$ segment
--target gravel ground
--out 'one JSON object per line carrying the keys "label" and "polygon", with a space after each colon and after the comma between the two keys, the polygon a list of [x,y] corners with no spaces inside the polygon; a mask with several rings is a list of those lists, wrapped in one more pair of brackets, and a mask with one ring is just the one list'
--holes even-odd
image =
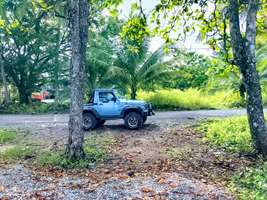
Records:
{"label": "gravel ground", "polygon": [[218,199],[222,200],[231,199],[229,196],[225,195],[223,191],[211,185],[204,184],[197,180],[190,180],[183,177],[176,173],[164,174],[164,181],[160,181],[156,180],[152,177],[141,178],[141,177],[124,180],[113,178],[101,184],[97,187],[92,186],[88,181],[88,180],[82,177],[64,177],[60,178],[50,177],[44,177],[36,175],[31,171],[21,165],[12,165],[0,170],[0,183],[2,184],[0,194],[0,199],[14,199],[18,200],[25,199],[44,199],[85,200],[89,199],[96,200],[109,200],[138,199],[149,199],[190,200],[197,199],[201,200],[210,199]]}

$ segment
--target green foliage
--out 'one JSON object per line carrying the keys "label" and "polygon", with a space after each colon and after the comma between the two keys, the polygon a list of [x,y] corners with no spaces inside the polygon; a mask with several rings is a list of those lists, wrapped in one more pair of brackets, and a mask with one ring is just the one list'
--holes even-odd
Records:
{"label": "green foliage", "polygon": [[37,157],[37,164],[44,166],[53,166],[62,168],[67,169],[71,169],[78,168],[78,169],[82,168],[86,168],[90,167],[90,165],[101,161],[104,160],[105,156],[106,156],[102,149],[91,149],[89,153],[88,151],[84,159],[78,160],[72,160],[67,157],[63,152],[42,152],[42,154],[41,155]]}
{"label": "green foliage", "polygon": [[129,45],[129,48],[131,48],[133,52],[136,51],[138,51],[138,46],[139,48],[142,44],[145,37],[146,39],[149,35],[149,31],[147,27],[146,28],[146,23],[143,17],[141,16],[135,16],[131,18],[130,18],[124,26],[122,27],[121,36],[125,42]]}
{"label": "green foliage", "polygon": [[170,79],[163,83],[163,87],[167,87],[179,89],[184,90],[182,89],[195,88],[200,88],[204,87],[207,83],[208,79],[208,77],[207,73],[209,68],[213,66],[213,64],[210,59],[204,57],[193,52],[184,52],[181,50],[177,49],[173,54],[173,58],[170,62],[171,67],[172,65],[172,69],[170,72]]}
{"label": "green foliage", "polygon": [[15,147],[7,148],[0,156],[1,158],[5,160],[22,160],[31,158],[35,156],[35,151],[32,147],[28,146],[13,146]]}
{"label": "green foliage", "polygon": [[96,88],[107,87],[111,87],[113,83],[109,81],[109,71],[113,64],[115,55],[115,49],[118,48],[114,42],[117,38],[119,34],[121,27],[121,21],[116,17],[109,17],[108,19],[104,18],[100,18],[98,22],[98,31],[96,32],[94,27],[89,28],[89,46],[87,52],[86,64],[85,73],[86,71],[85,91],[89,94],[91,94],[91,91]]}
{"label": "green foliage", "polygon": [[153,88],[156,84],[160,80],[165,77],[166,79],[167,70],[167,66],[162,62],[163,56],[163,50],[164,49],[160,48],[153,52],[154,53],[149,52],[149,47],[148,49],[149,44],[147,40],[144,40],[142,46],[138,51],[134,51],[128,46],[123,43],[117,51],[116,54],[116,59],[114,65],[109,72],[110,78],[112,82],[113,79],[114,84],[117,84],[119,88],[125,89],[125,90],[129,88],[131,91],[131,98],[135,100],[137,90],[141,88],[144,89]]}
{"label": "green foliage", "polygon": [[1,144],[15,140],[17,135],[15,130],[7,129],[2,129],[1,127],[0,132],[0,144]]}
{"label": "green foliage", "polygon": [[28,105],[22,104],[12,104],[7,107],[1,108],[0,109],[0,113],[5,114],[9,114],[28,113],[33,114],[36,113],[51,113],[64,112],[68,111],[69,107],[68,103],[62,104],[54,104],[56,103],[50,104],[48,104],[36,102]]}
{"label": "green foliage", "polygon": [[115,139],[110,135],[91,135],[86,140],[84,145],[85,157],[84,159],[78,160],[70,160],[64,153],[64,151],[50,151],[42,152],[39,156],[38,155],[36,160],[37,164],[44,166],[55,166],[66,169],[83,168],[87,168],[103,161],[107,158],[108,154],[108,150],[111,145],[115,142]]}
{"label": "green foliage", "polygon": [[204,131],[205,135],[205,139],[212,144],[221,148],[223,148],[229,151],[236,152],[252,152],[254,151],[248,124],[247,119],[246,117],[232,117],[230,118],[226,118],[218,120],[207,122],[200,125],[200,130]]}
{"label": "green foliage", "polygon": [[[4,25],[0,27],[2,52],[0,53],[3,57],[5,70],[8,75],[8,81],[18,88],[20,102],[28,104],[31,94],[35,90],[40,90],[40,86],[48,82],[50,78],[46,76],[53,70],[53,73],[58,72],[57,76],[59,76],[59,69],[55,70],[55,66],[62,64],[59,60],[63,61],[66,56],[66,46],[67,42],[64,36],[60,37],[59,34],[58,21],[53,18],[53,14],[51,13],[54,7],[54,2],[51,2],[51,5],[43,1],[22,1],[5,1],[5,11],[0,17],[5,21]],[[57,63],[54,59],[59,58]]]}
{"label": "green foliage", "polygon": [[230,108],[237,107],[241,105],[241,100],[238,94],[231,91],[221,91],[211,94],[195,89],[189,89],[184,91],[171,89],[173,90],[159,90],[155,92],[142,92],[138,93],[138,99],[145,100],[152,103],[155,108],[162,109],[170,109],[187,110],[208,109],[212,109],[219,108],[217,109],[226,108]]}
{"label": "green foliage", "polygon": [[209,68],[207,72],[207,76],[209,77],[207,84],[207,90],[214,91],[223,90],[227,90],[231,89],[236,91],[239,92],[239,88],[241,83],[241,77],[237,67],[232,65],[230,65],[224,62],[219,58],[217,59],[212,59],[212,63]]}
{"label": "green foliage", "polygon": [[[186,38],[186,35],[196,31],[200,32],[201,39],[207,43],[227,61],[231,60],[233,57],[230,51],[231,47],[229,28],[229,11],[227,8],[229,2],[225,1],[212,1],[209,3],[201,1],[195,1],[159,0],[152,13],[151,22],[156,25],[153,32],[160,35],[168,42]],[[263,0],[259,7],[257,21],[257,32],[262,33],[266,32],[266,12],[267,8],[266,4],[266,0]],[[238,10],[242,13],[247,11],[245,4],[239,1]]]}
{"label": "green foliage", "polygon": [[250,168],[240,173],[233,178],[233,190],[237,195],[238,199],[245,200],[249,200],[253,199],[258,200],[265,200],[267,196],[267,162],[265,162],[253,168]]}

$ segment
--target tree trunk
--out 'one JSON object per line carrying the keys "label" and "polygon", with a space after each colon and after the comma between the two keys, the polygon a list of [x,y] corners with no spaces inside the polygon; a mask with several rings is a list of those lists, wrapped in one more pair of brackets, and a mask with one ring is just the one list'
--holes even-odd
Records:
{"label": "tree trunk", "polygon": [[248,120],[252,137],[256,150],[263,155],[267,156],[267,132],[265,124],[262,102],[261,89],[260,85],[259,76],[256,69],[255,49],[256,27],[256,18],[258,6],[259,1],[255,0],[250,0],[247,13],[247,18],[246,37],[244,38],[241,33],[240,29],[239,14],[239,4],[237,0],[229,0],[229,7],[230,27],[231,41],[235,63],[239,68],[239,70],[243,76],[244,83],[247,95],[247,110]]}
{"label": "tree trunk", "polygon": [[75,160],[83,158],[85,155],[83,147],[84,139],[84,133],[82,129],[82,101],[83,97],[82,86],[83,72],[85,61],[86,50],[88,30],[88,4],[87,0],[70,0],[69,3],[70,7],[69,12],[70,17],[71,41],[72,52],[71,59],[71,103],[70,107],[69,130],[69,138],[67,148],[67,153],[69,158]]}
{"label": "tree trunk", "polygon": [[29,97],[30,99],[30,95],[26,94],[25,91],[23,91],[19,90],[19,100],[20,104],[27,104],[27,106],[30,102]]}
{"label": "tree trunk", "polygon": [[131,99],[134,100],[136,99],[137,91],[137,89],[135,85],[132,85],[131,88]]}
{"label": "tree trunk", "polygon": [[57,32],[56,39],[57,37],[56,52],[55,61],[54,78],[55,80],[54,81],[55,97],[55,103],[58,104],[60,103],[59,96],[59,72],[60,64],[59,60],[60,50],[60,27],[61,29],[60,23],[57,28]]}
{"label": "tree trunk", "polygon": [[11,103],[10,93],[9,92],[7,83],[6,78],[6,76],[3,63],[2,57],[0,54],[0,61],[1,75],[3,83],[3,88],[4,100],[3,104],[7,106],[8,105]]}

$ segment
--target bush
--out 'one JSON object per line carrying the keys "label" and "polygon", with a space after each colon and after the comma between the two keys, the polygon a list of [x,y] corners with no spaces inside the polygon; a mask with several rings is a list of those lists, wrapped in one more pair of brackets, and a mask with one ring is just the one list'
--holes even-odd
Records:
{"label": "bush", "polygon": [[189,89],[184,91],[171,89],[173,90],[161,90],[154,92],[142,92],[138,93],[138,98],[152,103],[155,108],[160,109],[171,109],[186,110],[209,109],[216,109],[229,108],[238,107],[242,105],[242,101],[238,94],[231,91],[222,91],[211,94],[195,89]]}
{"label": "bush", "polygon": [[107,157],[108,150],[111,144],[112,145],[115,141],[115,140],[112,135],[91,135],[93,136],[89,136],[85,142],[84,148],[85,152],[86,155],[84,159],[80,160],[70,160],[66,155],[65,156],[63,151],[57,152],[44,152],[40,154],[37,158],[37,164],[44,166],[54,166],[66,169],[83,168],[87,168],[92,164],[96,164],[101,162],[105,160]]}
{"label": "bush", "polygon": [[16,139],[16,131],[8,129],[0,129],[0,144],[1,144],[12,141]]}
{"label": "bush", "polygon": [[266,199],[267,195],[267,161],[259,166],[252,168],[246,170],[235,176],[234,177],[232,182],[233,184],[233,191],[237,193],[238,199],[251,200],[249,199],[262,200]]}
{"label": "bush", "polygon": [[245,153],[253,152],[253,148],[252,143],[248,122],[246,117],[233,117],[229,118],[226,118],[218,120],[208,122],[201,125],[200,126],[200,130],[203,130],[205,133],[205,139],[212,144],[230,151],[235,152],[247,152]]}
{"label": "bush", "polygon": [[69,105],[67,104],[54,104],[56,103],[48,104],[37,102],[35,102],[30,105],[18,104],[12,104],[7,107],[4,107],[0,108],[0,113],[5,114],[11,114],[24,113],[28,113],[32,114],[37,113],[46,113],[61,112],[65,112],[69,109]]}
{"label": "bush", "polygon": [[6,160],[15,160],[26,159],[31,158],[35,156],[35,152],[31,147],[27,146],[14,146],[16,147],[9,148],[4,151],[1,155],[2,158]]}
{"label": "bush", "polygon": [[67,169],[72,169],[79,168],[77,169],[83,168],[87,168],[93,163],[97,163],[101,160],[102,161],[105,157],[106,154],[104,153],[102,149],[96,149],[92,150],[92,148],[90,153],[86,152],[86,155],[84,159],[78,160],[72,160],[67,157],[62,150],[62,152],[44,152],[39,156],[37,158],[37,164],[44,166],[53,166],[62,168]]}

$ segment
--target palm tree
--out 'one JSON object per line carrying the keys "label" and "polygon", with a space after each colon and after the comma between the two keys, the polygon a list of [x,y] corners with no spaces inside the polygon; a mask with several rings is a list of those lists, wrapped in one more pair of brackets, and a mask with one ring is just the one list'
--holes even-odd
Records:
{"label": "palm tree", "polygon": [[116,53],[116,58],[114,63],[109,72],[110,80],[120,86],[118,87],[126,88],[124,87],[130,88],[131,94],[131,99],[136,99],[137,91],[140,88],[145,89],[149,88],[154,85],[156,81],[159,81],[159,79],[163,78],[166,73],[166,68],[163,62],[163,48],[161,47],[152,53],[149,50],[148,45],[148,41],[145,41],[139,50],[125,43],[121,45],[118,49]]}

